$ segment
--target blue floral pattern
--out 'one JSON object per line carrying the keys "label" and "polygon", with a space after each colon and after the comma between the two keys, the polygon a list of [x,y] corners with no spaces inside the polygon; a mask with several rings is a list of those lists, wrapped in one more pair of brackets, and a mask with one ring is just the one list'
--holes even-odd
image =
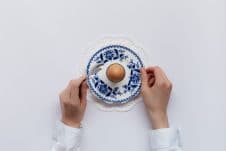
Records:
{"label": "blue floral pattern", "polygon": [[139,62],[135,63],[134,62],[133,60],[130,60],[129,64],[126,66],[131,70],[130,73],[130,77],[129,81],[127,85],[123,85],[124,91],[123,91],[124,93],[128,92],[132,93],[135,89],[136,88],[139,86],[140,82],[140,70],[141,66],[140,66]]}
{"label": "blue floral pattern", "polygon": [[[144,66],[142,62],[135,52],[134,52],[130,49],[126,47],[118,45],[111,45],[101,49],[94,54],[87,66],[87,75],[89,75],[89,71],[90,65],[91,63],[100,64],[104,64],[108,62],[118,60],[116,61],[124,62],[128,68],[130,72],[128,83],[119,87],[111,87],[106,84],[103,80],[99,78],[97,74],[90,76],[88,80],[88,84],[91,89],[91,93],[92,91],[96,96],[102,100],[107,103],[123,103],[127,102],[132,98],[138,95],[140,91],[141,84],[140,79],[140,68]],[[120,99],[119,100],[119,97],[126,93],[130,94],[126,98]],[[133,57],[131,59],[128,55],[129,52]]]}
{"label": "blue floral pattern", "polygon": [[99,64],[102,64],[112,60],[119,60],[121,61],[127,59],[128,57],[129,56],[125,55],[125,50],[113,48],[114,49],[109,49],[106,51],[102,53],[101,53],[97,56],[96,57],[95,59],[94,57],[94,61]]}
{"label": "blue floral pattern", "polygon": [[106,96],[107,97],[115,98],[119,95],[122,95],[122,93],[120,92],[118,87],[112,88],[108,86],[108,85],[103,82],[105,81],[102,81],[96,74],[92,79],[92,81],[94,85],[94,86],[101,94]]}

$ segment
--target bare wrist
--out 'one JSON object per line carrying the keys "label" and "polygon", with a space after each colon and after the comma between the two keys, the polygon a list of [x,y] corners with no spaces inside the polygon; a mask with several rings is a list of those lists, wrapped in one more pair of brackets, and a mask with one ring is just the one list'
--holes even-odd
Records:
{"label": "bare wrist", "polygon": [[168,128],[169,128],[168,117],[166,112],[159,111],[157,112],[149,112],[149,116],[151,121],[152,129]]}
{"label": "bare wrist", "polygon": [[74,122],[70,120],[68,120],[62,119],[61,121],[66,125],[70,127],[76,128],[80,128],[81,124],[80,122]]}

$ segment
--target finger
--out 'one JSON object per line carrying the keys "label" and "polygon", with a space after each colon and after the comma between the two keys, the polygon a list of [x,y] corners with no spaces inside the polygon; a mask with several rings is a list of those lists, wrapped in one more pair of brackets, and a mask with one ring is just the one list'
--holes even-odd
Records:
{"label": "finger", "polygon": [[169,81],[163,70],[159,67],[155,67],[154,73],[156,81],[156,82],[161,83],[165,82],[169,82]]}
{"label": "finger", "polygon": [[86,78],[86,76],[81,76],[80,78],[73,80],[70,82],[71,86],[71,96],[72,100],[78,101],[79,99],[79,89],[81,84]]}
{"label": "finger", "polygon": [[146,71],[145,68],[141,68],[141,79],[142,85],[142,89],[147,87],[148,85],[148,76]]}
{"label": "finger", "polygon": [[146,70],[148,77],[148,86],[151,87],[153,86],[155,81],[154,74],[154,67],[152,66],[148,67],[147,66]]}
{"label": "finger", "polygon": [[152,87],[154,85],[155,81],[155,80],[154,76],[150,76],[148,82],[149,87]]}
{"label": "finger", "polygon": [[146,67],[146,72],[149,73],[153,73],[154,74],[155,67],[151,66],[147,68]]}
{"label": "finger", "polygon": [[80,92],[81,96],[80,94],[80,100],[81,106],[86,106],[87,102],[87,93],[88,87],[86,79],[85,82],[84,80],[82,84],[81,85]]}
{"label": "finger", "polygon": [[161,71],[164,78],[169,81],[169,80],[162,68],[158,67],[160,71]]}
{"label": "finger", "polygon": [[63,101],[67,100],[66,101],[70,99],[71,92],[70,88],[71,90],[71,86],[68,84],[66,88],[59,94],[61,102],[62,101],[65,100]]}
{"label": "finger", "polygon": [[148,77],[149,81],[150,79],[155,77],[153,72],[149,72],[151,73],[147,73]]}

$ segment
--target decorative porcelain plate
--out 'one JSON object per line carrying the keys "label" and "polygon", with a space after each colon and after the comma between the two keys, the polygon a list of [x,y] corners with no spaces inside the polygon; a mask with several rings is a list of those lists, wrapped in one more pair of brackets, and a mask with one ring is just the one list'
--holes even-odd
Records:
{"label": "decorative porcelain plate", "polygon": [[140,68],[143,67],[143,63],[139,56],[131,49],[125,46],[121,45],[108,45],[96,51],[96,52],[91,58],[88,63],[86,70],[88,77],[88,85],[90,89],[91,93],[99,99],[108,104],[119,104],[126,103],[138,95],[139,95],[141,86],[140,72]]}

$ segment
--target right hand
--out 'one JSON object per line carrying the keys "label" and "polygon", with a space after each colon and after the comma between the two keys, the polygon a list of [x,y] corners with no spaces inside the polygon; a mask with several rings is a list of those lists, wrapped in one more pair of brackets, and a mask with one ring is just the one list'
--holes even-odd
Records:
{"label": "right hand", "polygon": [[152,124],[152,128],[154,129],[163,128],[167,128],[169,127],[167,113],[167,109],[168,103],[170,96],[172,85],[163,71],[160,67],[150,67],[146,68],[142,68],[141,70],[141,74],[142,84],[141,91],[144,103],[148,111],[149,116]]}

